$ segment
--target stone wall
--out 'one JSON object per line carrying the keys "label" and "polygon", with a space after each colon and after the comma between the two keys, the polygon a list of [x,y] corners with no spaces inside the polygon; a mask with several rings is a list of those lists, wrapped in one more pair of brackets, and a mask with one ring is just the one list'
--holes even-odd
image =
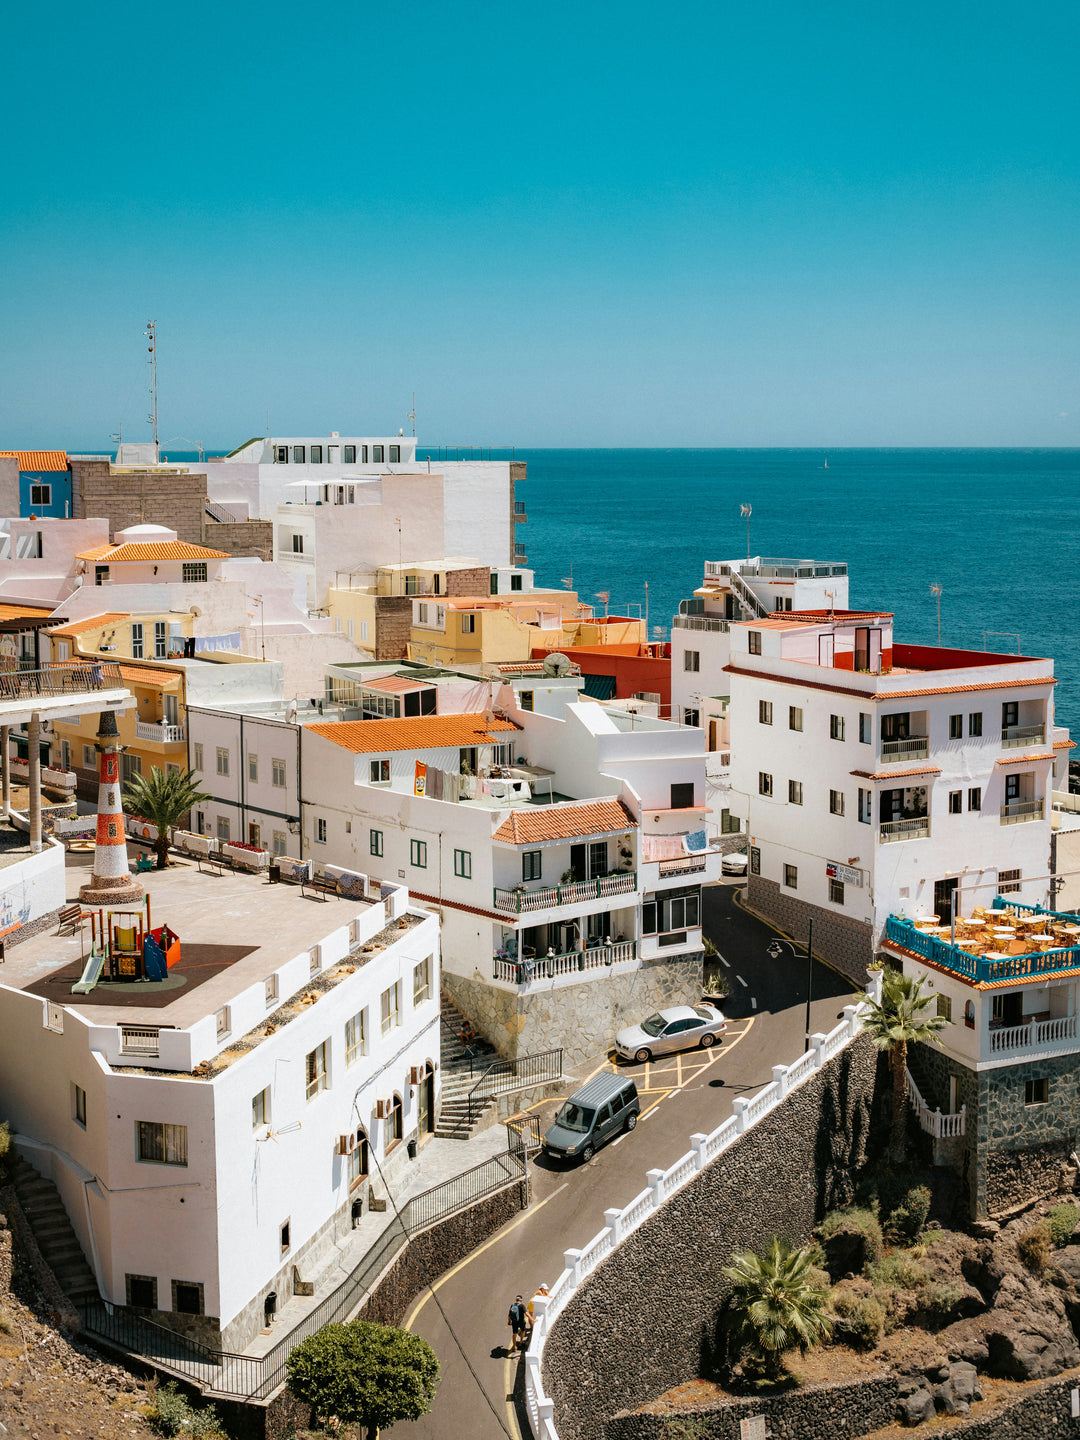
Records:
{"label": "stone wall", "polygon": [[982,1218],[985,1214],[985,1195],[980,1209],[980,1186],[985,1191],[985,1169],[980,1183],[977,1144],[979,1132],[979,1075],[935,1046],[917,1045],[908,1049],[908,1066],[927,1105],[947,1113],[950,1109],[950,1078],[957,1080],[956,1108],[966,1107],[965,1135],[949,1143],[954,1147],[950,1156],[951,1166],[959,1175],[965,1200],[966,1216],[957,1218]]}
{"label": "stone wall", "polygon": [[813,920],[813,946],[815,955],[861,987],[866,983],[868,966],[874,958],[871,928],[869,924],[808,903],[781,889],[778,882],[748,874],[747,904],[800,943],[805,943],[809,921]]}
{"label": "stone wall", "polygon": [[412,616],[412,596],[381,596],[375,598],[375,658],[380,661],[406,658],[411,634]]}
{"label": "stone wall", "polygon": [[603,1262],[573,1296],[553,1326],[544,1348],[543,1382],[554,1403],[560,1440],[599,1440],[612,1413],[633,1408],[711,1367],[718,1314],[728,1287],[719,1270],[738,1249],[757,1248],[775,1234],[803,1244],[825,1211],[851,1199],[854,1173],[865,1161],[879,1057],[865,1034],[852,1043],[672,1197]]}
{"label": "stone wall", "polygon": [[614,1417],[604,1429],[605,1440],[671,1440],[674,1420],[688,1422],[687,1434],[693,1433],[694,1440],[739,1440],[741,1420],[756,1415],[765,1415],[767,1434],[789,1440],[821,1440],[825,1436],[839,1434],[853,1438],[894,1421],[898,1394],[898,1379],[891,1374],[852,1381],[810,1386],[779,1395],[728,1400],[672,1415],[635,1412]]}
{"label": "stone wall", "polygon": [[115,474],[108,461],[81,461],[72,459],[72,513],[74,517],[100,516],[108,518],[111,535],[131,525],[142,523],[162,525],[175,530],[180,541],[198,545],[203,544],[203,523],[207,493],[207,474],[175,471],[129,470]]}
{"label": "stone wall", "polygon": [[503,1058],[512,1058],[562,1047],[565,1070],[594,1058],[598,1050],[612,1042],[616,1031],[665,1006],[698,1002],[703,990],[704,952],[647,961],[630,972],[589,972],[592,977],[577,984],[555,986],[541,984],[521,994],[515,989],[488,984],[443,971],[442,987]]}
{"label": "stone wall", "polygon": [[204,512],[202,544],[225,552],[234,557],[245,558],[273,559],[273,524],[269,521],[255,520],[220,523],[207,518]]}
{"label": "stone wall", "polygon": [[487,597],[490,592],[490,570],[486,567],[477,567],[446,572],[446,597]]}

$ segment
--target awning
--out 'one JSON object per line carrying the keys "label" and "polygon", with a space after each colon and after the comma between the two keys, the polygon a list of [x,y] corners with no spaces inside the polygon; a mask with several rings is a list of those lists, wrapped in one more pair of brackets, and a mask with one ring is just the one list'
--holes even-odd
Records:
{"label": "awning", "polygon": [[583,693],[596,700],[605,701],[614,698],[616,689],[616,681],[614,676],[593,675],[587,674],[583,678]]}

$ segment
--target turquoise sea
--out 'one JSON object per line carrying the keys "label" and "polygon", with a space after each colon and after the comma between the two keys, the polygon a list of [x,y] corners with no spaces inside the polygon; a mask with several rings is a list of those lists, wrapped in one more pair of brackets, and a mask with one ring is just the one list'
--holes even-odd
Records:
{"label": "turquoise sea", "polygon": [[648,449],[584,450],[517,450],[528,465],[528,480],[516,493],[527,504],[528,523],[518,530],[538,581],[557,584],[571,573],[583,601],[609,589],[613,611],[643,604],[648,581],[650,629],[662,624],[665,637],[679,602],[701,582],[703,561],[745,556],[748,543],[739,505],[751,504],[750,554],[848,563],[851,606],[893,610],[898,638],[914,643],[937,643],[937,610],[930,584],[941,584],[941,641],[945,645],[1006,650],[1054,658],[1060,682],[1056,695],[1058,723],[1080,725],[1080,450],[900,449],[828,450]]}
{"label": "turquoise sea", "polygon": [[[1078,449],[671,449],[517,449],[516,458],[528,462],[528,479],[516,494],[526,505],[528,522],[517,531],[539,583],[557,585],[570,575],[583,600],[598,604],[596,592],[610,591],[612,612],[644,613],[647,581],[650,630],[666,637],[679,602],[701,582],[704,561],[745,556],[748,538],[739,505],[751,504],[750,554],[848,563],[851,606],[893,610],[897,637],[913,643],[937,643],[937,610],[930,584],[941,585],[941,643],[975,649],[994,648],[1054,658],[1060,682],[1056,695],[1058,722],[1080,728],[1080,465]],[[467,458],[469,451],[418,448],[419,457]],[[477,451],[475,457],[510,458],[509,450]]]}

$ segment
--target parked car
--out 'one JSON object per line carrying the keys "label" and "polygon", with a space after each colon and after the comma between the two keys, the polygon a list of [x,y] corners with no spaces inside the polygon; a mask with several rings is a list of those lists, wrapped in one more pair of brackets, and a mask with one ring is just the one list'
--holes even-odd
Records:
{"label": "parked car", "polygon": [[556,1158],[578,1158],[588,1162],[599,1147],[620,1132],[635,1129],[640,1111],[640,1103],[635,1083],[622,1075],[604,1073],[594,1077],[567,1099],[559,1111],[553,1124],[544,1135],[543,1145],[546,1152]]}
{"label": "parked car", "polygon": [[615,1048],[620,1056],[643,1063],[656,1056],[696,1047],[709,1048],[721,1038],[726,1028],[726,1021],[721,1011],[712,1005],[703,1004],[671,1007],[655,1013],[640,1024],[620,1030],[615,1036]]}
{"label": "parked car", "polygon": [[745,876],[748,868],[748,855],[746,849],[728,854],[723,857],[721,869],[723,874]]}

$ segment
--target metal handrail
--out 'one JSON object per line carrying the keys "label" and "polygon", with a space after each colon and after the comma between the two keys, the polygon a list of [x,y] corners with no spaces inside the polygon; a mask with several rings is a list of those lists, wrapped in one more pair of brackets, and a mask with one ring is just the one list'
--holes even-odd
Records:
{"label": "metal handrail", "polygon": [[1035,800],[1008,802],[1000,807],[1000,823],[1004,824],[1021,822],[1034,819],[1043,819],[1044,803],[1042,799]]}
{"label": "metal handrail", "polygon": [[1029,743],[1035,742],[1040,744],[1045,742],[1045,727],[1042,723],[1036,725],[1003,727],[1001,734],[1002,748],[1011,748],[1022,747]]}
{"label": "metal handrail", "polygon": [[1080,967],[1080,947],[1064,947],[1059,949],[1008,956],[975,956],[966,952],[958,945],[953,945],[918,929],[911,920],[890,916],[886,922],[885,933],[888,940],[924,959],[930,960],[944,969],[980,982],[1021,978],[1048,974]]}
{"label": "metal handrail", "polygon": [[[501,1059],[490,1063],[466,1095],[467,1111],[455,1128],[473,1124],[474,1107],[479,1108],[498,1095],[537,1084],[549,1083],[561,1079],[563,1071],[562,1062],[563,1052],[562,1047],[510,1059]],[[475,1057],[470,1057],[470,1076],[474,1073]]]}
{"label": "metal handrail", "polygon": [[880,839],[882,843],[913,838],[927,837],[930,833],[930,824],[929,815],[880,822]]}
{"label": "metal handrail", "polygon": [[722,617],[710,616],[699,614],[682,614],[672,617],[672,623],[675,628],[704,631],[725,632],[729,631],[731,622]]}
{"label": "metal handrail", "polygon": [[52,664],[45,668],[30,670],[0,669],[0,700],[52,696],[63,696],[78,692],[125,688],[119,665],[115,662],[92,659],[87,662]]}
{"label": "metal handrail", "polygon": [[494,904],[497,909],[519,914],[634,891],[637,887],[636,871],[614,871],[587,881],[574,881],[554,887],[543,887],[537,890],[494,888]]}
{"label": "metal handrail", "polygon": [[883,762],[894,760],[914,758],[927,758],[929,754],[929,736],[910,736],[898,739],[883,740],[881,744],[881,758]]}
{"label": "metal handrail", "polygon": [[345,1280],[263,1357],[217,1350],[183,1336],[126,1308],[95,1301],[80,1307],[86,1332],[159,1364],[217,1393],[248,1400],[266,1400],[285,1380],[288,1356],[298,1344],[325,1326],[353,1314],[393,1260],[413,1236],[526,1177],[524,1156],[508,1150],[405,1202],[392,1222]]}

